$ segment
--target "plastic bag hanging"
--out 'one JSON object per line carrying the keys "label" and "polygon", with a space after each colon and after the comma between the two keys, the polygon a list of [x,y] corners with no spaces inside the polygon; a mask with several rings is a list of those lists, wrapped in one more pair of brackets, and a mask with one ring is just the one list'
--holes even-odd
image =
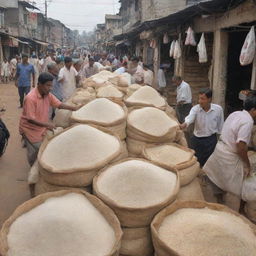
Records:
{"label": "plastic bag hanging", "polygon": [[206,63],[208,61],[207,52],[205,41],[204,33],[203,32],[199,43],[197,47],[197,51],[199,55],[199,63]]}
{"label": "plastic bag hanging", "polygon": [[195,39],[194,32],[191,27],[189,27],[186,33],[187,33],[186,39],[185,41],[185,45],[189,45],[196,46],[197,44]]}
{"label": "plastic bag hanging", "polygon": [[173,40],[170,46],[169,56],[172,57],[174,56],[174,53],[175,41]]}
{"label": "plastic bag hanging", "polygon": [[254,26],[252,26],[249,33],[248,33],[242,48],[240,56],[240,64],[243,66],[248,65],[252,63],[255,55],[256,42],[255,41],[255,33]]}
{"label": "plastic bag hanging", "polygon": [[176,40],[174,48],[174,53],[173,58],[176,59],[180,58],[181,56],[181,48],[178,40]]}
{"label": "plastic bag hanging", "polygon": [[156,49],[156,40],[152,39],[150,43],[150,47],[154,49],[155,47]]}
{"label": "plastic bag hanging", "polygon": [[167,33],[165,33],[163,37],[163,44],[168,44],[169,42],[169,38]]}

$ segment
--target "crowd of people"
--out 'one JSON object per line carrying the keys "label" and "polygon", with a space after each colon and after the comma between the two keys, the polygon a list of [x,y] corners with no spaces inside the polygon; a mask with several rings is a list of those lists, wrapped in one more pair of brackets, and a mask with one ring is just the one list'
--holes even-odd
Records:
{"label": "crowd of people", "polygon": [[[80,85],[84,79],[92,76],[103,70],[108,70],[118,74],[128,73],[131,75],[132,83],[153,86],[154,81],[157,81],[157,87],[161,92],[161,88],[166,87],[166,81],[165,77],[166,67],[161,66],[156,77],[148,65],[143,64],[139,57],[128,58],[126,55],[121,58],[111,55],[88,54],[77,56],[67,56],[57,55],[52,50],[43,59],[37,59],[34,55],[30,58],[25,54],[20,58],[16,56],[11,73],[19,92],[20,100],[20,106],[23,110],[20,121],[19,129],[27,149],[28,162],[32,166],[36,158],[40,146],[47,131],[55,128],[50,120],[54,113],[49,114],[51,108],[75,110],[82,106],[74,107],[65,103]],[[238,212],[240,205],[243,179],[251,174],[251,166],[247,154],[253,126],[256,119],[256,96],[250,96],[245,101],[243,110],[232,113],[224,123],[224,115],[222,107],[212,103],[212,90],[208,88],[199,91],[198,104],[193,106],[191,88],[181,77],[175,75],[172,79],[172,84],[177,87],[176,112],[181,129],[185,131],[188,144],[194,150],[199,162],[207,177],[207,183],[219,202],[226,204]],[[194,123],[193,134],[188,133],[188,127]]]}

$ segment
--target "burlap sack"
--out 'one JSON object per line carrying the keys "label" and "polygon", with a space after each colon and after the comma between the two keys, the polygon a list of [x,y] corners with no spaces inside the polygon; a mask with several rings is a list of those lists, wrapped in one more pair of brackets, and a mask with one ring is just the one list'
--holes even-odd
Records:
{"label": "burlap sack", "polygon": [[198,178],[195,178],[191,183],[185,186],[181,187],[177,196],[177,200],[184,201],[188,201],[199,200],[204,201],[204,197],[202,191]]}
{"label": "burlap sack", "polygon": [[125,140],[122,140],[121,143],[121,151],[120,155],[110,162],[110,164],[117,162],[118,162],[123,159],[128,158],[129,154],[128,149],[127,151],[127,146]]}
{"label": "burlap sack", "polygon": [[[109,224],[114,230],[116,239],[116,241],[111,252],[108,256],[119,256],[119,250],[121,245],[122,231],[118,220],[113,211],[98,199],[94,196],[81,190],[74,189],[67,191],[65,190],[56,192],[46,193],[36,197],[26,202],[19,206],[5,223],[4,223],[0,233],[0,253],[3,256],[8,256],[8,246],[7,237],[11,226],[14,221],[20,216],[28,212],[39,205],[43,203],[48,199],[52,197],[57,197],[65,195],[69,193],[76,193],[84,195],[97,209],[104,217]],[[64,244],[60,246],[66,246]],[[33,243],[33,241],[30,242]]]}
{"label": "burlap sack", "polygon": [[97,98],[107,98],[113,100],[122,100],[124,96],[124,93],[119,90],[114,86],[113,85],[109,85],[109,86],[99,88],[97,91]]}
{"label": "burlap sack", "polygon": [[129,97],[125,99],[125,104],[130,107],[136,106],[145,107],[155,107],[165,111],[166,107],[166,103],[165,101],[155,89],[149,86],[143,86],[137,90]]}
{"label": "burlap sack", "polygon": [[[136,109],[132,111],[128,114],[127,123],[127,134],[129,137],[150,143],[158,143],[168,141],[173,141],[176,137],[177,130],[179,129],[178,124],[175,120],[170,118],[166,113],[156,108],[150,107],[146,107],[141,109]],[[142,122],[146,120],[148,122]]]}
{"label": "burlap sack", "polygon": [[38,181],[35,185],[35,194],[36,196],[44,193],[59,191],[64,190],[80,189],[85,191],[89,193],[92,193],[92,186],[83,187],[77,188],[71,187],[59,186],[50,184],[45,181],[42,176],[39,176],[39,180]]}
{"label": "burlap sack", "polygon": [[136,228],[140,227],[144,227],[150,224],[155,214],[167,205],[174,201],[176,199],[180,186],[180,181],[178,171],[174,168],[168,170],[173,172],[177,176],[177,180],[175,188],[173,192],[167,200],[156,205],[153,205],[149,207],[134,208],[130,207],[123,207],[119,205],[113,200],[101,193],[98,188],[98,180],[101,174],[105,172],[111,167],[129,160],[135,160],[144,161],[148,163],[148,161],[141,159],[131,158],[127,158],[106,167],[102,170],[94,177],[93,182],[93,193],[109,206],[116,214],[123,227]]}
{"label": "burlap sack", "polygon": [[[175,168],[178,170],[180,177],[180,182],[181,186],[184,186],[190,183],[196,178],[200,171],[200,165],[197,161],[197,159],[194,155],[194,151],[190,149],[183,146],[179,145],[176,143],[166,143],[163,145],[167,145],[174,146],[182,150],[191,154],[191,158],[188,160],[175,165],[171,163],[169,163],[169,159],[167,155],[163,159],[158,157],[162,156],[160,151],[158,155],[153,155],[149,153],[149,150],[158,145],[154,145],[146,146],[143,150],[143,157],[144,157],[150,161],[167,169],[171,168]],[[168,151],[168,154],[172,152]]]}
{"label": "burlap sack", "polygon": [[251,220],[252,222],[256,223],[256,202],[246,202],[245,207],[244,207],[247,218]]}
{"label": "burlap sack", "polygon": [[[182,256],[168,246],[159,238],[158,231],[162,223],[166,216],[170,215],[180,209],[185,208],[204,208],[206,207],[213,210],[221,211],[230,213],[242,219],[246,224],[250,226],[252,230],[256,237],[256,227],[244,217],[236,212],[223,205],[209,203],[201,201],[176,201],[176,202],[167,207],[157,214],[151,224],[151,230],[153,243],[155,250],[157,256]],[[184,243],[186,242],[185,240]]]}
{"label": "burlap sack", "polygon": [[135,256],[152,256],[154,251],[151,236],[150,227],[148,226],[149,227],[139,228],[122,228],[123,232],[123,237],[121,243],[120,255]]}
{"label": "burlap sack", "polygon": [[55,113],[55,116],[53,120],[54,125],[58,127],[66,128],[70,126],[71,124],[70,120],[72,112],[73,111],[61,109],[57,109]]}
{"label": "burlap sack", "polygon": [[[39,165],[40,169],[39,170],[41,175],[46,182],[50,184],[59,186],[78,187],[82,187],[87,186],[91,184],[94,177],[100,169],[113,160],[119,157],[121,152],[121,144],[120,140],[116,137],[114,138],[118,139],[120,146],[119,150],[110,156],[94,165],[93,167],[87,168],[83,167],[75,169],[66,170],[61,172],[55,172],[52,166],[42,160],[42,155],[47,146],[56,136],[53,136],[49,141],[45,140],[42,144],[39,151],[38,155]],[[64,130],[61,134],[70,129],[78,125],[75,125],[71,127]],[[108,132],[104,129],[99,129],[106,133]]]}

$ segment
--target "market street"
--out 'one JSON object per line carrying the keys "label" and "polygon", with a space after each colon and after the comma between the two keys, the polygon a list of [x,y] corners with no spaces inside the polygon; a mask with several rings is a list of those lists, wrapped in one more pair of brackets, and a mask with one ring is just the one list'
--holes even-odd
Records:
{"label": "market street", "polygon": [[18,109],[18,96],[17,89],[12,82],[9,84],[0,84],[0,89],[1,101],[5,103],[6,111],[2,118],[6,123],[11,134],[6,152],[0,159],[0,176],[1,174],[0,183],[0,226],[12,213],[16,208],[19,205],[30,198],[30,195],[27,182],[27,176],[29,168],[26,157],[26,151],[21,145],[21,136],[19,135],[18,128],[19,120],[21,112],[21,109]]}

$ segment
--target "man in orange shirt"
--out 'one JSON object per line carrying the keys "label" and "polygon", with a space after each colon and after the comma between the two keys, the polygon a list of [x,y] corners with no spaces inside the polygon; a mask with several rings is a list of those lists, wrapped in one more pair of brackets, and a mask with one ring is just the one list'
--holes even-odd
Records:
{"label": "man in orange shirt", "polygon": [[19,127],[20,133],[23,137],[27,148],[27,155],[29,164],[32,166],[35,161],[36,160],[39,148],[48,129],[49,130],[53,130],[55,127],[53,123],[49,122],[49,109],[50,107],[69,110],[74,111],[80,107],[75,107],[67,105],[58,100],[54,95],[50,93],[52,86],[52,82],[54,78],[50,73],[45,72],[40,75],[38,79],[38,87],[33,89],[26,97],[24,103],[23,112],[20,121]]}

